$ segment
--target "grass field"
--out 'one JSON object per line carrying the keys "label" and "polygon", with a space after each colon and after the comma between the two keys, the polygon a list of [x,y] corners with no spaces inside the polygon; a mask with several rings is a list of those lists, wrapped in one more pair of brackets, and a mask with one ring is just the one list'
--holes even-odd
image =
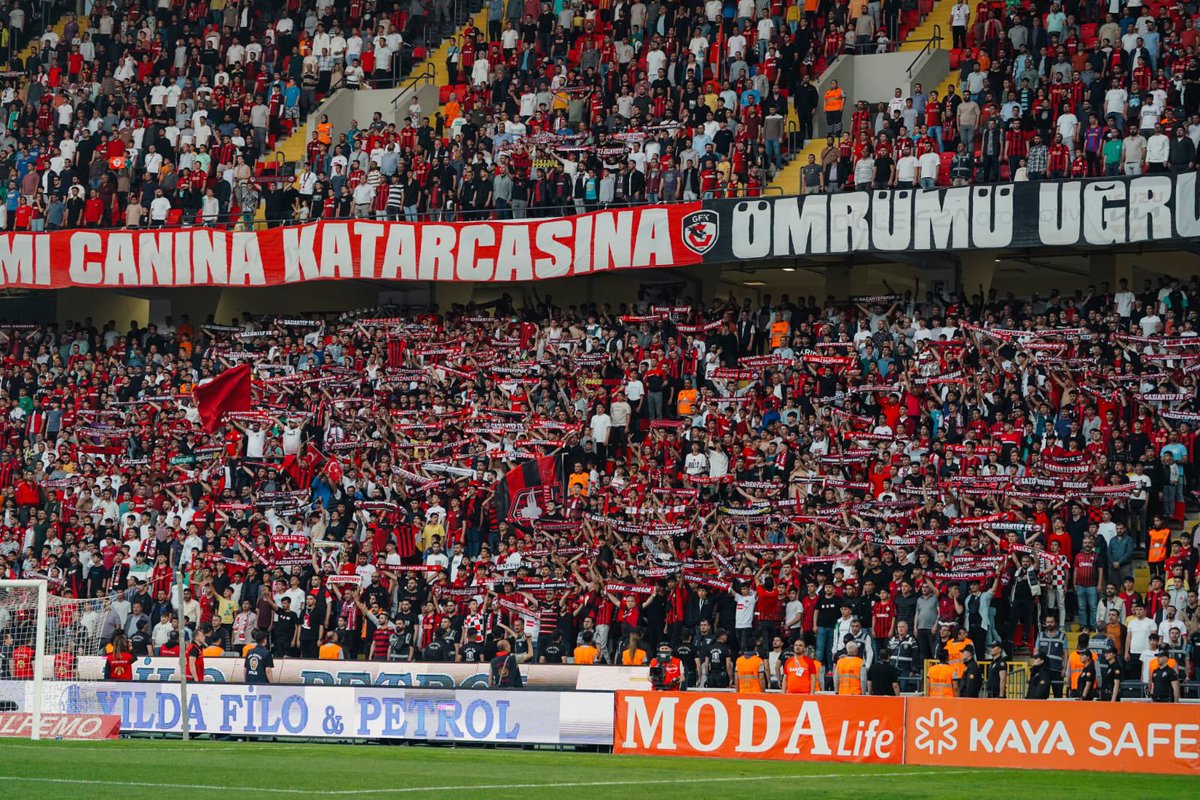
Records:
{"label": "grass field", "polygon": [[815,796],[826,798],[911,798],[952,795],[956,797],[1044,797],[1084,789],[1089,800],[1108,798],[1194,796],[1195,778],[1137,775],[880,766],[876,767],[814,763],[638,757],[551,751],[492,750],[419,746],[337,745],[141,740],[102,742],[25,741],[0,739],[0,798],[154,798],[158,800],[191,800],[227,790],[239,797],[416,797],[541,800],[584,796],[679,798],[723,796],[758,799]]}

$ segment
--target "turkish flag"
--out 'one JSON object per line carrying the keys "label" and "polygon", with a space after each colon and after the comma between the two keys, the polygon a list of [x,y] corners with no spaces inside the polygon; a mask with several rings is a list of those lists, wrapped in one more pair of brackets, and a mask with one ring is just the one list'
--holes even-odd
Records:
{"label": "turkish flag", "polygon": [[324,472],[332,485],[339,485],[342,481],[344,474],[343,468],[339,460],[335,457],[331,456],[326,463]]}
{"label": "turkish flag", "polygon": [[247,364],[241,364],[225,371],[207,383],[197,386],[194,391],[200,417],[205,430],[210,433],[218,427],[224,414],[232,412],[245,412],[251,410],[251,367]]}

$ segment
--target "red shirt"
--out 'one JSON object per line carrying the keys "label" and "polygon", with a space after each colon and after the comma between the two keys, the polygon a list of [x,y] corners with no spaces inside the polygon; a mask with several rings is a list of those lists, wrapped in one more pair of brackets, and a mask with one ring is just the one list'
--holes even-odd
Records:
{"label": "red shirt", "polygon": [[106,657],[108,672],[107,676],[109,680],[118,681],[132,681],[132,664],[134,659],[131,653],[127,652],[120,653],[110,652]]}

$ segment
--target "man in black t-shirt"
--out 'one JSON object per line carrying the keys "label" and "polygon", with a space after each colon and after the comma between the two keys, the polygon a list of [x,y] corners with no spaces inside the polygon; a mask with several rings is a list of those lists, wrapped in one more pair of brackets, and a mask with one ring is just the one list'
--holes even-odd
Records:
{"label": "man in black t-shirt", "polygon": [[439,638],[434,638],[425,648],[422,655],[423,660],[427,662],[443,662],[447,661],[447,649],[446,642]]}
{"label": "man in black t-shirt", "polygon": [[246,654],[244,661],[244,679],[247,684],[267,684],[272,682],[274,663],[272,654],[267,645],[268,637],[266,632],[261,630],[255,630],[253,636],[255,643],[254,647]]}
{"label": "man in black t-shirt", "polygon": [[886,647],[881,649],[876,654],[867,673],[868,694],[876,696],[894,696],[898,694],[900,689],[898,672],[891,662],[889,652]]}
{"label": "man in black t-shirt", "polygon": [[150,652],[151,637],[147,630],[147,620],[139,620],[137,623],[137,629],[129,640],[132,654],[137,658],[149,656]]}
{"label": "man in black t-shirt", "polygon": [[539,663],[548,664],[562,664],[565,658],[566,652],[561,631],[556,631],[552,638],[545,646],[540,649],[539,658]]}
{"label": "man in black t-shirt", "polygon": [[680,643],[675,649],[675,656],[684,664],[684,688],[692,687],[697,685],[698,667],[696,652],[696,648],[693,644],[691,631],[685,628],[682,633],[682,639]]}
{"label": "man in black t-shirt", "polygon": [[275,637],[274,646],[274,654],[278,656],[293,655],[297,654],[299,645],[297,633],[300,620],[298,616],[291,608],[291,597],[281,597],[276,619],[272,629]]}

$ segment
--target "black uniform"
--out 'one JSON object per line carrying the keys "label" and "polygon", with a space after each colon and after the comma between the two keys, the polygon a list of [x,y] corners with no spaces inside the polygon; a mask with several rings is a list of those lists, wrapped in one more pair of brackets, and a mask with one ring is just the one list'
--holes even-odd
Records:
{"label": "black uniform", "polygon": [[973,658],[970,662],[964,663],[963,671],[959,679],[959,697],[975,698],[979,698],[982,685],[982,676],[980,666]]}
{"label": "black uniform", "polygon": [[987,695],[992,698],[1003,697],[1007,697],[1006,686],[1001,685],[1000,680],[1001,672],[1007,673],[1009,667],[1006,657],[1002,657],[991,660],[987,675]]}
{"label": "black uniform", "polygon": [[706,688],[728,688],[730,684],[730,677],[727,666],[731,653],[730,649],[723,643],[715,642],[705,652],[705,657],[708,663]]}
{"label": "black uniform", "polygon": [[273,657],[269,649],[256,644],[247,654],[244,660],[244,675],[246,684],[269,684],[267,669],[274,667]]}
{"label": "black uniform", "polygon": [[689,687],[696,686],[698,682],[698,678],[696,674],[696,651],[692,644],[685,642],[681,642],[675,649],[675,656],[681,660],[684,666],[685,684],[685,688]]}
{"label": "black uniform", "polygon": [[552,641],[542,649],[541,656],[545,663],[550,664],[562,664],[565,656],[565,647],[558,641]]}
{"label": "black uniform", "polygon": [[1072,693],[1076,699],[1087,700],[1095,699],[1096,673],[1096,666],[1094,660],[1089,660],[1087,664],[1081,669],[1076,681],[1076,686]]}
{"label": "black uniform", "polygon": [[1033,669],[1030,676],[1026,699],[1041,700],[1048,699],[1051,691],[1052,675],[1044,664]]}
{"label": "black uniform", "polygon": [[1177,670],[1166,663],[1153,669],[1150,675],[1150,685],[1151,701],[1156,702],[1175,702],[1174,683],[1180,679]]}

